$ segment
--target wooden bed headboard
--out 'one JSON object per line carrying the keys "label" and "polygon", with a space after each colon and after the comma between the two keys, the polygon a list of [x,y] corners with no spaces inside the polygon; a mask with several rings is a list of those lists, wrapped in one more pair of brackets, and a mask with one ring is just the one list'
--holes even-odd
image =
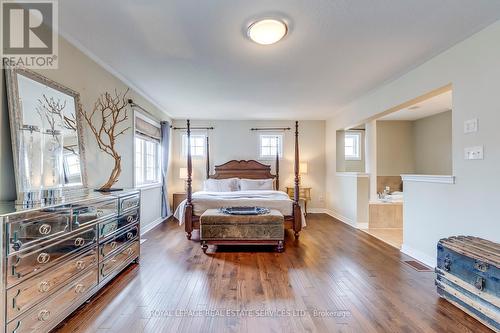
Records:
{"label": "wooden bed headboard", "polygon": [[215,166],[215,173],[209,177],[215,179],[237,178],[258,179],[263,179],[276,178],[276,176],[271,173],[271,166],[263,164],[257,161],[253,160],[231,160],[221,165]]}

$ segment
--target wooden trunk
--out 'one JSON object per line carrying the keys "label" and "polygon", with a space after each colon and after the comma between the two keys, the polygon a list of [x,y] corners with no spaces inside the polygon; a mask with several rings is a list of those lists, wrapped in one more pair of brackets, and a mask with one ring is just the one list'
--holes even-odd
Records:
{"label": "wooden trunk", "polygon": [[500,244],[474,237],[466,236],[458,236],[439,240],[437,247],[436,287],[439,295],[491,328],[496,331],[500,331]]}

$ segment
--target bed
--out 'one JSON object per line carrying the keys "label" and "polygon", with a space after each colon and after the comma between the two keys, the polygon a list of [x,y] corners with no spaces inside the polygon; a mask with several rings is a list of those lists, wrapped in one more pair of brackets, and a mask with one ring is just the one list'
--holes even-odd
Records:
{"label": "bed", "polygon": [[[184,224],[187,239],[191,239],[192,231],[200,228],[200,217],[207,209],[242,206],[259,206],[279,210],[284,216],[284,229],[291,229],[297,239],[302,228],[305,224],[305,220],[298,202],[298,196],[299,178],[298,174],[299,162],[298,137],[298,122],[295,123],[295,161],[294,165],[295,181],[295,196],[292,201],[285,192],[276,190],[213,192],[203,191],[192,193],[192,162],[189,142],[191,133],[190,121],[187,119],[187,138],[188,142],[187,161],[187,198],[179,206],[174,214],[181,224]],[[279,189],[279,159],[277,155],[276,160],[276,175],[271,174],[271,167],[254,160],[231,160],[221,165],[215,166],[215,173],[210,176],[207,164],[207,179],[228,179],[232,178],[247,179],[274,179],[275,189]]]}

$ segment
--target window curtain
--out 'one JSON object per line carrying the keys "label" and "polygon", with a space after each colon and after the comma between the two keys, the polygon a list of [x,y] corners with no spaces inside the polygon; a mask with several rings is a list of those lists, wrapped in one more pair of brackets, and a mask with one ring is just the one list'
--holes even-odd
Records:
{"label": "window curtain", "polygon": [[170,123],[167,121],[161,121],[161,139],[162,161],[161,169],[162,185],[162,217],[165,218],[171,215],[168,198],[168,168],[169,156],[170,134]]}

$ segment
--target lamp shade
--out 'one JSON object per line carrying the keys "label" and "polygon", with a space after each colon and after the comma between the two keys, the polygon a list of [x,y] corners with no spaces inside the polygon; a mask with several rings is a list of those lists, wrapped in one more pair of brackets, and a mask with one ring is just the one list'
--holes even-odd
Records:
{"label": "lamp shade", "polygon": [[179,169],[179,178],[182,179],[187,179],[188,177],[188,175],[187,168],[182,167],[182,168]]}
{"label": "lamp shade", "polygon": [[302,174],[307,174],[308,172],[308,164],[304,162],[303,162],[299,164],[299,173]]}

